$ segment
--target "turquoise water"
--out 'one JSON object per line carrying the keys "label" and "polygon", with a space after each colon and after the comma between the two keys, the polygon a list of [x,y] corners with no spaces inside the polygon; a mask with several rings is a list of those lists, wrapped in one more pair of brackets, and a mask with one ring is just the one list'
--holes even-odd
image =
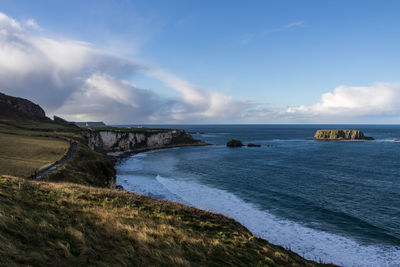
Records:
{"label": "turquoise water", "polygon": [[[307,258],[349,266],[400,266],[400,142],[394,142],[400,135],[400,126],[386,125],[256,125],[220,125],[194,126],[172,125],[167,127],[185,129],[198,139],[204,140],[214,145],[203,147],[190,147],[153,151],[132,156],[117,163],[117,182],[129,190],[162,199],[174,200],[190,205],[219,212],[236,219],[257,235],[288,248]],[[376,137],[376,141],[334,142],[323,142],[311,140],[316,130],[325,128],[341,128],[360,129],[368,136]],[[242,140],[245,144],[250,142],[263,145],[259,148],[226,148],[225,143],[233,138]]]}

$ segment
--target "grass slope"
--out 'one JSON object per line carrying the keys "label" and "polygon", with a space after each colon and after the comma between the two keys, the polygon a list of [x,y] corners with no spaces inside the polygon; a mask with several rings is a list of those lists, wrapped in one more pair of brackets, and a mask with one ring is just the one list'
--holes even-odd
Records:
{"label": "grass slope", "polygon": [[2,176],[0,180],[0,261],[3,266],[29,265],[38,266],[193,266],[319,266],[318,263],[307,261],[296,254],[254,236],[245,228],[235,221],[224,216],[166,201],[161,201],[128,192],[63,183],[47,183]]}
{"label": "grass slope", "polygon": [[45,164],[51,164],[63,157],[70,147],[69,143],[59,139],[53,139],[41,137],[37,137],[20,135],[0,133],[0,174],[4,174],[13,175],[21,177],[27,177],[29,176]]}
{"label": "grass slope", "polygon": [[7,174],[22,177],[26,177],[32,174],[35,170],[47,163],[56,161],[62,158],[69,148],[69,143],[65,140],[72,140],[78,143],[78,148],[75,156],[65,165],[49,175],[45,177],[45,180],[54,181],[65,181],[101,187],[109,186],[115,176],[115,170],[112,162],[105,155],[91,151],[87,146],[87,141],[80,128],[57,124],[49,120],[37,121],[14,115],[4,117],[0,116],[0,174]]}

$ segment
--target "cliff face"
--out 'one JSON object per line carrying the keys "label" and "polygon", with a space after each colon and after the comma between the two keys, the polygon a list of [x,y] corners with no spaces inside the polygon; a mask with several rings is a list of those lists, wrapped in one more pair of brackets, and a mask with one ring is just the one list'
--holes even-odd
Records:
{"label": "cliff face", "polygon": [[315,135],[313,139],[320,140],[373,140],[373,138],[364,136],[363,132],[359,130],[318,130]]}
{"label": "cliff face", "polygon": [[187,134],[184,130],[160,130],[146,129],[139,131],[134,131],[108,130],[87,129],[88,145],[92,150],[100,152],[132,152],[149,149],[190,145],[202,145],[206,143],[194,139],[191,135]]}

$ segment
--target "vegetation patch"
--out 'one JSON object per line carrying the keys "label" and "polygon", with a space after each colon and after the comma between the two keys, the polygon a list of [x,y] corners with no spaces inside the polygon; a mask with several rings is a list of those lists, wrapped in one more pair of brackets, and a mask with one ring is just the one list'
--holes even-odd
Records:
{"label": "vegetation patch", "polygon": [[74,141],[78,143],[77,151],[71,160],[68,161],[65,165],[44,177],[44,180],[51,181],[67,181],[81,184],[104,187],[111,186],[115,183],[115,169],[111,160],[102,154],[94,152],[87,147],[87,141],[85,136],[79,127],[64,125],[60,125],[49,120],[37,121],[19,117],[7,118],[0,117],[0,174],[7,174],[20,177],[28,177],[37,169],[49,163],[53,163],[58,160],[62,159],[70,147],[69,140]]}
{"label": "vegetation patch", "polygon": [[0,178],[0,258],[3,265],[62,266],[207,266],[320,266],[320,264],[303,259],[298,255],[279,246],[272,245],[266,241],[253,236],[248,230],[235,221],[224,216],[166,201],[161,201],[124,191],[98,188],[66,183],[45,183],[4,176]]}
{"label": "vegetation patch", "polygon": [[0,133],[0,174],[5,174],[26,177],[30,176],[34,171],[47,164],[51,164],[63,157],[68,150],[70,146],[68,142],[58,139],[10,134]]}
{"label": "vegetation patch", "polygon": [[45,180],[50,181],[66,181],[80,184],[103,187],[110,187],[114,186],[116,173],[114,166],[111,160],[104,155],[93,151],[80,142],[76,154],[66,164],[46,177]]}

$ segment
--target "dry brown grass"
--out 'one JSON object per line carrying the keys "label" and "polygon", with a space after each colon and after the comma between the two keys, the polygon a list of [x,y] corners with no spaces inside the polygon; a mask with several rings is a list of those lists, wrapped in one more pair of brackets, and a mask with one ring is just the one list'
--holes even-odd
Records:
{"label": "dry brown grass", "polygon": [[70,146],[68,142],[51,138],[27,136],[11,134],[0,133],[0,174],[14,175],[21,177],[28,177],[36,170],[37,170],[42,166],[46,164],[51,164],[63,157],[68,150]]}
{"label": "dry brown grass", "polygon": [[318,263],[307,261],[296,254],[278,246],[271,245],[266,241],[253,236],[248,230],[235,221],[224,216],[166,201],[161,201],[128,192],[82,186],[74,184],[38,182],[3,176],[0,180],[0,261],[3,266],[21,265],[46,266],[169,266],[318,266]]}

